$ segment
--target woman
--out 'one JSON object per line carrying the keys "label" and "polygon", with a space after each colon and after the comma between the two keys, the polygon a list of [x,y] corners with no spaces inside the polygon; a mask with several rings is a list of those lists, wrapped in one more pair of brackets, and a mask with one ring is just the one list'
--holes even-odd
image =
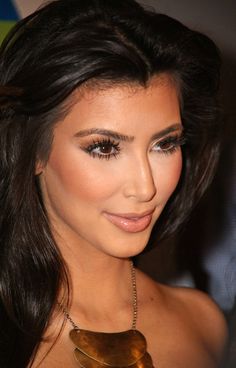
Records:
{"label": "woman", "polygon": [[170,368],[177,367],[215,367],[220,361],[226,335],[224,320],[214,303],[201,293],[189,289],[173,288],[157,284],[133,266],[130,259],[142,251],[148,243],[172,234],[187,217],[192,207],[204,192],[212,177],[218,155],[220,126],[216,96],[218,87],[220,61],[216,47],[208,38],[187,28],[171,18],[145,10],[133,0],[117,1],[95,0],[59,0],[52,2],[19,23],[2,45],[0,56],[1,114],[1,219],[0,223],[1,245],[0,291],[1,299],[0,328],[1,367],[71,367],[129,366]]}

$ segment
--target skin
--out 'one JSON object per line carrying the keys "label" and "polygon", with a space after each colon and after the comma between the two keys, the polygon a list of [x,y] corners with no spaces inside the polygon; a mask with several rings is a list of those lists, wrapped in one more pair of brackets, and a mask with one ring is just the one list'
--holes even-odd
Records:
{"label": "skin", "polygon": [[[82,328],[95,331],[116,332],[130,329],[132,320],[132,293],[129,258],[141,252],[147,244],[152,228],[177,184],[181,174],[182,163],[181,144],[183,143],[181,117],[177,90],[174,84],[167,75],[152,79],[146,89],[140,86],[115,86],[103,89],[89,88],[72,96],[73,106],[65,119],[56,125],[51,153],[47,164],[37,162],[36,174],[40,175],[40,181],[44,200],[55,238],[69,270],[71,278],[72,301],[70,311],[71,318]],[[147,337],[148,350],[152,357],[154,365],[163,368],[185,367],[192,368],[214,367],[221,354],[225,336],[225,326],[223,318],[214,303],[201,293],[188,289],[171,288],[156,283],[137,269],[138,304],[139,308],[137,328]],[[45,368],[63,366],[70,368],[78,366],[73,357],[73,345],[67,336],[72,326],[66,323],[57,341],[40,366]],[[128,224],[128,228],[115,225],[107,214],[146,214],[148,210],[149,216],[145,228],[137,230]],[[55,314],[44,337],[51,337],[41,345],[33,367],[38,366],[60,329],[64,317],[60,314]],[[104,129],[118,133],[121,137],[108,137],[111,133],[104,133]],[[103,133],[95,133],[94,129],[102,129]]]}

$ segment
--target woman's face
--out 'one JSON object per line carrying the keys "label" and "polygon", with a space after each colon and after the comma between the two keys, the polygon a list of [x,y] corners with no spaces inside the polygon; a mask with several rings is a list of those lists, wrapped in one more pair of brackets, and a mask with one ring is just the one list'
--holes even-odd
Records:
{"label": "woman's face", "polygon": [[142,251],[148,241],[152,228],[177,184],[181,173],[182,159],[180,146],[183,139],[179,103],[175,86],[167,76],[153,79],[149,87],[119,85],[103,89],[88,89],[72,97],[77,99],[67,116],[55,126],[53,143],[49,159],[45,165],[38,163],[36,172],[40,174],[40,181],[44,201],[53,230],[59,245],[65,244],[79,252],[97,252],[118,257],[130,257]]}

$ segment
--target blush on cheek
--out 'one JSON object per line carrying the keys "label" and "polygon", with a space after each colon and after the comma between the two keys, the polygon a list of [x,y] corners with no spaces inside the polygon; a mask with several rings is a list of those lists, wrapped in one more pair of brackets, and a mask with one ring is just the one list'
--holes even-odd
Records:
{"label": "blush on cheek", "polygon": [[182,172],[182,168],[183,162],[181,150],[178,155],[178,159],[176,165],[175,164],[175,169],[173,175],[175,178],[176,186],[178,183]]}
{"label": "blush on cheek", "polygon": [[163,188],[165,188],[166,194],[166,196],[170,197],[176,188],[178,184],[181,175],[182,169],[182,155],[180,151],[176,156],[174,161],[172,163],[168,168],[168,171],[166,172],[165,179],[163,184],[164,184]]}
{"label": "blush on cheek", "polygon": [[[76,156],[73,160],[73,155],[68,156],[64,154],[63,159],[58,159],[59,155],[50,158],[50,166],[55,182],[56,187],[60,188],[61,193],[63,192],[66,196],[76,200],[80,199],[84,201],[88,200],[94,202],[102,200],[103,198],[107,198],[113,193],[116,182],[114,175],[111,175],[109,171],[104,169],[98,165],[98,161],[88,157],[88,160],[83,160],[83,156],[76,154]],[[89,165],[87,164],[89,159]]]}

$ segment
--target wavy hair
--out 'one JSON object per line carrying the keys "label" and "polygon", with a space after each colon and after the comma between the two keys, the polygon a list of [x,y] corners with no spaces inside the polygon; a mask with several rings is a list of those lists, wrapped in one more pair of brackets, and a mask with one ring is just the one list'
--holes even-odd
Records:
{"label": "wavy hair", "polygon": [[64,290],[64,298],[68,302],[69,289],[67,271],[58,247],[53,238],[35,174],[35,164],[38,159],[46,162],[50,152],[54,125],[68,112],[67,99],[78,88],[86,83],[130,84],[135,83],[146,87],[153,76],[167,73],[172,76],[179,91],[182,117],[187,144],[183,147],[183,169],[180,181],[159,219],[151,237],[161,239],[177,230],[206,189],[212,178],[219,153],[219,134],[221,126],[217,98],[219,79],[220,59],[218,49],[208,37],[190,29],[170,17],[145,9],[133,0],[58,0],[51,2],[17,24],[8,35],[0,49],[0,262],[0,366],[9,368],[31,366],[45,330],[55,307],[59,291]]}

